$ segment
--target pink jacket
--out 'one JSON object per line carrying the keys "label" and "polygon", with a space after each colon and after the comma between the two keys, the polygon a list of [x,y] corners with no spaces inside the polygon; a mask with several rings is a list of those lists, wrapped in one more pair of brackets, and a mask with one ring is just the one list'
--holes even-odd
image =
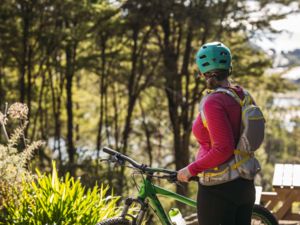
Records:
{"label": "pink jacket", "polygon": [[[227,161],[232,155],[239,138],[240,134],[241,108],[239,104],[229,95],[222,93],[214,93],[208,97],[204,104],[204,111],[207,122],[207,129],[203,124],[200,114],[200,112],[193,124],[192,131],[197,140],[200,145],[195,161],[188,165],[189,172],[194,176],[203,171],[210,168],[213,168]],[[232,89],[243,99],[243,89],[237,86]]]}

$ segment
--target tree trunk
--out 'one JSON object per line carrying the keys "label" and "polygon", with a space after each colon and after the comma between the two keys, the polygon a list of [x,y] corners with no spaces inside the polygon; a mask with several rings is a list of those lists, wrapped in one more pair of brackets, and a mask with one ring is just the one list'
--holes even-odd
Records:
{"label": "tree trunk", "polygon": [[[138,84],[136,82],[136,77],[137,75],[136,70],[138,58],[138,41],[139,27],[137,26],[133,26],[133,32],[132,36],[133,44],[131,56],[131,73],[127,84],[128,90],[128,102],[127,111],[124,128],[123,130],[122,143],[122,148],[121,150],[123,154],[127,154],[128,141],[131,131],[131,121],[132,115],[136,101],[136,94],[135,92]],[[117,182],[119,187],[117,191],[117,194],[122,194],[124,186],[124,167],[121,167],[121,168],[118,175]]]}
{"label": "tree trunk", "polygon": [[[118,89],[117,91],[114,83],[112,86],[113,107],[114,109],[114,130],[115,148],[118,149],[119,149],[119,138],[120,134],[119,119],[119,110],[120,110],[118,101],[117,96],[118,96],[117,93]],[[108,134],[107,137],[109,137]],[[106,117],[107,119],[107,116]]]}
{"label": "tree trunk", "polygon": [[42,104],[44,92],[45,84],[45,73],[43,70],[42,78],[42,82],[39,93],[38,102],[38,108],[34,116],[33,123],[31,138],[29,139],[34,140],[35,138],[37,127],[37,125],[38,117],[42,115],[43,107],[42,109]]}
{"label": "tree trunk", "polygon": [[67,102],[66,100],[67,118],[67,148],[69,159],[71,166],[74,162],[75,155],[76,153],[73,138],[74,125],[73,122],[73,105],[72,92],[72,88],[74,73],[74,64],[76,47],[73,45],[68,44],[66,48],[66,94]]}
{"label": "tree trunk", "polygon": [[26,74],[27,70],[26,68],[28,64],[27,65],[28,48],[29,28],[30,24],[29,23],[28,11],[28,7],[25,2],[24,4],[21,4],[21,10],[23,14],[23,18],[22,35],[22,47],[23,49],[20,64],[20,78],[19,82],[20,88],[20,102],[24,103],[25,102],[26,92],[26,83],[25,78],[26,80]]}
{"label": "tree trunk", "polygon": [[61,99],[64,85],[64,81],[63,74],[60,74],[58,87],[54,86],[53,78],[53,74],[52,73],[51,68],[48,68],[49,77],[52,101],[52,109],[54,117],[54,149],[52,150],[56,151],[57,150],[59,154],[59,160],[60,164],[62,162],[61,143],[61,123],[60,119],[61,111]]}
{"label": "tree trunk", "polygon": [[[32,86],[32,46],[29,45],[28,47],[28,51],[27,68],[27,105],[29,110],[28,113],[28,118],[30,118],[31,112],[31,104]],[[26,130],[26,134],[27,133],[28,127],[30,126],[28,126]]]}
{"label": "tree trunk", "polygon": [[5,98],[5,92],[3,83],[5,75],[3,71],[2,73],[2,69],[0,66],[0,104],[1,110],[3,105],[4,105],[5,100],[6,96]]}
{"label": "tree trunk", "polygon": [[[180,75],[177,71],[177,57],[175,51],[174,43],[170,42],[171,35],[170,24],[169,18],[164,18],[161,24],[163,31],[164,35],[163,42],[164,46],[161,47],[163,54],[165,82],[165,89],[167,97],[168,103],[168,107],[169,115],[171,122],[173,130],[173,147],[174,153],[175,169],[178,170],[184,167],[188,163],[185,160],[185,155],[182,153],[180,129],[179,105],[182,97],[181,92],[182,90],[178,88],[181,81]],[[177,186],[177,192],[180,194],[185,194],[185,189],[187,188],[182,189]]]}
{"label": "tree trunk", "polygon": [[105,37],[102,33],[101,40],[101,70],[99,86],[100,100],[100,110],[98,127],[97,140],[97,154],[99,158],[100,150],[100,149],[102,145],[102,130],[103,126],[104,110],[104,98],[106,94],[106,83],[105,85],[106,77],[106,72],[105,74],[106,68],[106,35]]}
{"label": "tree trunk", "polygon": [[153,147],[152,149],[151,138],[151,133],[149,129],[148,125],[146,121],[146,114],[142,104],[141,100],[139,100],[139,105],[141,110],[142,118],[143,128],[145,133],[147,146],[147,151],[149,159],[149,166],[153,165],[152,164],[153,157],[152,155],[152,151]]}
{"label": "tree trunk", "polygon": [[[164,37],[164,44],[161,48],[163,52],[165,73],[164,71],[165,79],[165,89],[167,97],[169,110],[169,114],[173,130],[173,143],[175,167],[178,170],[184,168],[189,164],[189,144],[191,131],[191,127],[193,118],[189,111],[193,112],[196,102],[192,98],[197,96],[190,94],[190,75],[188,71],[188,68],[191,56],[191,46],[193,34],[193,30],[190,25],[186,29],[186,38],[178,38],[177,46],[175,47],[173,42],[171,42],[173,36],[177,34],[170,29],[170,22],[169,18],[165,18],[162,22],[161,25],[163,29]],[[183,53],[182,63],[178,63],[180,47],[182,41],[185,40],[184,52]],[[187,195],[187,184],[183,184],[183,187],[177,186],[177,192],[183,195]],[[182,65],[181,71],[178,73],[178,64]],[[179,32],[178,36],[180,36],[184,33],[179,28]],[[193,102],[193,104],[189,103]]]}
{"label": "tree trunk", "polygon": [[[77,143],[80,139],[80,127],[79,122],[80,121],[76,120],[75,125],[75,139]],[[80,76],[77,76],[76,79],[76,90],[79,90],[80,88],[80,80],[81,82]],[[80,106],[78,102],[76,102],[75,105],[75,110],[78,112],[80,110]]]}

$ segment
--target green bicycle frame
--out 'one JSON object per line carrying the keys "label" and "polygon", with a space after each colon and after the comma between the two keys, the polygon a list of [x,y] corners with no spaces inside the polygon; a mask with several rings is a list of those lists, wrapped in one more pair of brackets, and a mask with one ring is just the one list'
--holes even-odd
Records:
{"label": "green bicycle frame", "polygon": [[190,206],[195,207],[196,207],[196,201],[193,200],[186,197],[160,187],[155,185],[150,181],[152,180],[145,179],[140,189],[139,193],[139,197],[142,201],[149,200],[149,202],[150,206],[151,206],[161,222],[162,225],[172,225],[172,222],[171,222],[169,217],[164,210],[158,198],[157,199],[157,195],[164,196],[171,198]]}

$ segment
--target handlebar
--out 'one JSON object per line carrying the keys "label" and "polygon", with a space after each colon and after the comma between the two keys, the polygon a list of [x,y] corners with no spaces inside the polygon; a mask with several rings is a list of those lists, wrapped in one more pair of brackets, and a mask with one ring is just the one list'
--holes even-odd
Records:
{"label": "handlebar", "polygon": [[129,162],[132,166],[142,171],[152,173],[156,172],[160,172],[169,174],[173,175],[178,173],[176,171],[160,168],[156,168],[148,167],[147,165],[139,163],[127,156],[114,150],[107,147],[103,147],[102,150],[106,153],[111,155],[115,157],[119,160],[121,161],[125,161]]}
{"label": "handlebar", "polygon": [[[132,165],[134,167],[144,172],[152,173],[159,172],[163,173],[168,174],[165,178],[169,179],[174,182],[177,181],[177,171],[161,168],[156,168],[148,167],[147,165],[139,163],[127,156],[110,148],[106,147],[103,147],[102,150],[106,153],[114,157],[118,160],[118,162],[123,164],[124,161],[126,161]],[[200,179],[197,177],[192,177],[191,176],[190,181],[197,181]]]}

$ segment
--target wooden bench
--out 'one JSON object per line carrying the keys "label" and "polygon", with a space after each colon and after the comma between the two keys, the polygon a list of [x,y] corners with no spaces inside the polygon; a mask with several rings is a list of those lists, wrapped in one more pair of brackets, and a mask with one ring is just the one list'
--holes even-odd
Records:
{"label": "wooden bench", "polygon": [[274,192],[262,192],[261,197],[261,201],[265,207],[272,211],[279,221],[289,221],[292,225],[292,221],[300,221],[300,214],[296,214],[292,212],[292,204],[295,202],[300,202],[300,164],[276,164],[275,166],[272,185],[273,185]]}

